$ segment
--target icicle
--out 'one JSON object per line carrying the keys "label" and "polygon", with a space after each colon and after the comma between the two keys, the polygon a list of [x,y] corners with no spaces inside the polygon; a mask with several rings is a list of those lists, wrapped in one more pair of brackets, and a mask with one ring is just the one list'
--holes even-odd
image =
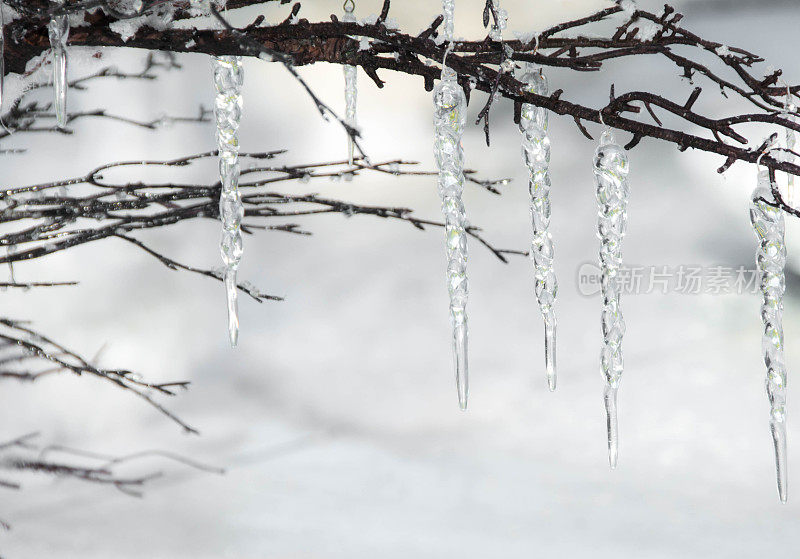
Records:
{"label": "icicle", "polygon": [[442,0],[443,10],[443,24],[442,26],[443,38],[445,42],[450,42],[453,40],[454,32],[454,22],[455,0]]}
{"label": "icicle", "polygon": [[[492,27],[489,34],[491,39],[498,41],[503,41],[503,33],[507,26],[508,16],[507,11],[501,8],[500,4],[500,0],[492,0],[494,11],[494,15],[492,18]],[[495,21],[494,16],[496,16],[497,20]]]}
{"label": "icicle", "polygon": [[[356,114],[357,104],[357,70],[355,66],[349,65],[344,65],[343,69],[345,81],[345,94],[346,108],[345,121],[347,125],[354,129],[357,124],[357,118]],[[349,23],[355,22],[356,19],[353,13],[355,6],[354,0],[346,0],[343,7],[345,12],[343,17],[343,21]],[[351,166],[354,160],[354,142],[352,137],[348,132],[348,161]]]}
{"label": "icicle", "polygon": [[774,202],[768,170],[761,170],[758,175],[758,184],[752,195],[750,218],[759,242],[756,260],[759,273],[759,284],[762,295],[761,314],[763,323],[762,346],[763,357],[767,370],[766,388],[771,408],[770,417],[770,427],[774,443],[778,492],[783,504],[787,501],[786,427],[785,416],[787,374],[784,361],[784,338],[782,325],[783,297],[785,289],[784,268],[787,254],[784,242],[785,223],[782,211],[762,201]]}
{"label": "icicle", "polygon": [[7,245],[6,250],[8,262],[9,276],[9,283],[15,284],[16,282],[13,263],[10,259],[16,254],[16,245]]}
{"label": "icicle", "polygon": [[[435,159],[439,171],[438,187],[442,202],[446,231],[446,244],[448,263],[447,272],[451,319],[453,330],[453,348],[459,404],[462,410],[466,410],[468,397],[468,333],[466,307],[468,295],[467,267],[467,222],[462,197],[464,182],[464,159],[461,141],[466,121],[467,104],[465,95],[457,80],[456,72],[446,66],[446,54],[440,82],[434,90]],[[454,0],[443,0],[445,40],[452,42],[454,5]]]}
{"label": "icicle", "polygon": [[[0,0],[0,108],[2,109],[4,85],[4,81],[5,67],[4,63],[5,45],[4,29],[5,25],[4,10],[4,3]],[[0,114],[2,113],[1,109]]]}
{"label": "icicle", "polygon": [[67,124],[67,112],[66,108],[68,83],[67,78],[67,58],[66,45],[70,30],[68,18],[66,15],[53,16],[49,24],[49,40],[53,55],[53,70],[54,104],[57,126],[63,129]]}
{"label": "icicle", "polygon": [[[786,199],[787,204],[793,208],[797,206],[795,190],[795,176],[788,173]],[[794,150],[796,143],[796,132],[788,127],[785,134],[786,148],[789,150]],[[792,123],[798,122],[794,114],[797,110],[796,106],[787,102],[786,108],[787,116],[787,120]],[[786,160],[791,163],[795,162],[795,156],[790,152],[786,154]]]}
{"label": "icicle", "polygon": [[628,158],[623,149],[615,143],[612,132],[607,129],[602,134],[599,145],[595,153],[594,170],[599,210],[598,215],[598,230],[602,245],[600,251],[601,281],[603,308],[601,321],[604,343],[601,355],[601,364],[606,382],[604,397],[606,411],[609,463],[612,469],[616,468],[618,451],[617,406],[617,391],[623,368],[622,340],[625,332],[625,324],[620,307],[619,270],[622,262],[621,245],[626,229],[629,188],[627,177],[629,172]]}
{"label": "icicle", "polygon": [[[551,235],[549,231],[551,209],[550,200],[550,178],[549,174],[550,142],[548,135],[548,115],[546,110],[531,104],[523,104],[520,122],[520,129],[523,135],[523,154],[529,173],[530,210],[532,223],[532,233],[531,258],[534,266],[535,278],[535,293],[544,319],[545,337],[545,361],[548,384],[551,391],[556,389],[556,319],[553,305],[557,294],[557,281],[553,267],[554,249]],[[526,91],[545,96],[549,94],[547,79],[539,68],[528,65],[527,70],[522,79]]]}
{"label": "icicle", "polygon": [[240,228],[244,211],[238,187],[240,171],[238,155],[239,150],[238,133],[242,112],[242,93],[243,77],[242,56],[221,56],[214,59],[214,80],[217,92],[215,106],[220,179],[222,185],[219,208],[223,229],[221,243],[221,253],[225,266],[224,279],[227,297],[228,311],[228,327],[231,345],[235,347],[238,342],[239,324],[238,311],[237,272],[243,252],[242,237]]}

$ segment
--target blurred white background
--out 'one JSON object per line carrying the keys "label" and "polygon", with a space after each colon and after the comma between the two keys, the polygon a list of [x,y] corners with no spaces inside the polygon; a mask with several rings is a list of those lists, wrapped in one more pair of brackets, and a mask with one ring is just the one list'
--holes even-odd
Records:
{"label": "blurred white background", "polygon": [[[29,477],[22,492],[3,492],[0,516],[13,524],[13,532],[0,535],[0,554],[13,558],[295,558],[590,557],[741,557],[785,553],[799,545],[800,499],[791,492],[786,507],[777,501],[760,344],[759,300],[755,295],[637,295],[624,298],[626,368],[620,392],[620,465],[613,473],[607,466],[600,357],[599,298],[580,296],[575,279],[579,264],[597,259],[596,210],[590,163],[595,144],[584,138],[569,118],[551,117],[553,227],[559,280],[558,392],[548,393],[543,368],[542,323],[533,295],[530,262],[518,257],[505,266],[475,242],[470,245],[471,400],[468,413],[458,412],[450,352],[442,232],[364,217],[325,216],[301,221],[313,238],[264,231],[246,239],[241,277],[287,301],[260,305],[243,298],[240,348],[228,348],[222,285],[188,273],[172,272],[134,247],[110,240],[16,267],[18,279],[80,280],[80,287],[1,293],[4,315],[34,320],[36,328],[87,355],[102,351],[102,366],[130,368],[154,380],[192,380],[192,389],[170,403],[173,410],[202,432],[190,437],[141,402],[90,378],[51,377],[36,385],[2,384],[2,440],[39,429],[47,441],[111,454],[160,447],[229,469],[222,477],[157,462],[138,465],[166,471],[141,500],[78,482]],[[631,264],[752,266],[755,247],[746,210],[756,171],[740,163],[719,177],[720,158],[646,140],[630,153],[632,192],[624,257]],[[168,158],[213,148],[211,125],[179,125],[155,134],[119,125],[84,121],[73,138],[30,135],[17,142],[31,151],[5,163],[3,181],[17,186],[84,173],[95,165],[118,159]],[[339,160],[346,149],[342,131],[320,120],[309,99],[278,64],[246,62],[244,150],[289,149],[285,162]],[[464,195],[470,217],[498,247],[526,249],[529,235],[527,187],[511,105],[503,101],[493,112],[492,147],[487,149],[480,127],[470,127],[464,143],[469,165],[486,177],[514,177],[500,198],[472,186]],[[794,2],[699,1],[681,3],[686,26],[711,39],[755,50],[796,84],[800,71],[795,52],[800,14]],[[385,73],[381,91],[360,71],[359,117],[366,147],[374,159],[401,157],[431,167],[431,98],[418,79]],[[162,114],[193,115],[200,102],[210,107],[213,92],[207,56],[183,56],[184,71],[146,86],[109,82],[70,96],[71,109],[104,107],[148,120]],[[614,82],[618,92],[646,87],[681,102],[692,90],[674,68],[654,57],[617,62],[592,75],[550,71],[551,88],[563,88],[567,99],[600,105]],[[350,183],[321,182],[289,187],[359,202],[413,207],[421,217],[439,218],[439,201],[433,180],[365,175]],[[218,224],[204,220],[140,236],[169,256],[193,265],[218,266]],[[506,0],[511,30],[532,32],[605,6],[601,1]],[[342,106],[342,69],[323,64],[301,70],[314,88],[336,107]],[[395,1],[391,14],[405,30],[419,31],[436,16],[439,2]],[[800,327],[799,283],[790,275],[785,320],[789,371],[800,361],[800,346],[791,343]],[[480,37],[482,0],[458,0],[457,35]],[[704,109],[715,115],[746,109],[700,81]],[[799,428],[789,395],[790,481],[797,478]],[[306,2],[301,13],[313,22],[340,12],[340,2]],[[379,12],[380,0],[356,0],[359,17]],[[106,58],[136,66],[139,54],[106,54]],[[272,22],[284,18],[287,7],[269,7]],[[475,95],[469,109],[476,115],[486,96]],[[796,221],[790,220],[789,242],[800,237]],[[640,1],[642,8],[660,10],[662,1]],[[749,129],[754,144],[766,131]],[[800,249],[788,247],[795,266]]]}

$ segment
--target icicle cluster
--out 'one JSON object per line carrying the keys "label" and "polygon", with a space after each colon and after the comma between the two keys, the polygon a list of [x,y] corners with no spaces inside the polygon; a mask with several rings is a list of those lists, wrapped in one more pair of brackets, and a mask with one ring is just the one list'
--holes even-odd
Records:
{"label": "icicle cluster", "polygon": [[[345,98],[346,104],[345,121],[347,125],[354,129],[357,124],[357,119],[356,115],[357,105],[357,70],[355,66],[349,65],[344,65],[343,69],[345,81]],[[347,0],[344,5],[345,12],[342,20],[349,23],[357,21],[354,15],[354,4],[353,0]],[[350,165],[353,165],[354,155],[354,144],[352,136],[348,133],[348,160]]]}
{"label": "icicle cluster", "polygon": [[240,171],[238,154],[239,150],[238,133],[242,112],[242,93],[243,77],[242,56],[222,56],[214,59],[214,79],[216,90],[215,113],[217,129],[216,135],[219,153],[219,170],[222,187],[219,208],[223,229],[221,243],[221,253],[225,266],[224,279],[227,296],[228,310],[228,327],[231,345],[235,347],[238,341],[239,322],[238,313],[237,273],[243,251],[241,229],[241,221],[244,215],[244,211],[238,187]]}
{"label": "icicle cluster", "polygon": [[53,80],[55,96],[54,101],[54,107],[56,115],[56,121],[59,128],[64,128],[67,123],[67,109],[66,111],[68,85],[67,80],[67,57],[66,46],[70,29],[67,15],[54,16],[49,23],[49,40],[53,55]]}
{"label": "icicle cluster", "polygon": [[[451,319],[453,330],[453,346],[459,404],[462,409],[466,409],[468,396],[468,332],[466,308],[468,296],[467,267],[467,222],[462,197],[464,182],[464,156],[461,142],[466,122],[467,101],[464,92],[458,83],[456,72],[444,64],[440,82],[434,90],[435,159],[439,171],[438,185],[446,227],[447,273]],[[446,41],[452,41],[454,6],[454,0],[443,0]]]}
{"label": "icicle cluster", "polygon": [[[534,268],[535,280],[535,293],[544,319],[545,335],[545,360],[547,377],[550,390],[556,390],[556,320],[554,305],[557,293],[557,281],[553,267],[554,249],[552,237],[549,231],[551,210],[550,197],[551,183],[549,173],[550,151],[551,147],[548,135],[548,115],[546,110],[531,104],[522,104],[520,127],[523,137],[522,145],[524,159],[529,171],[530,210],[532,225],[532,241],[530,253]],[[541,71],[529,64],[522,78],[525,90],[540,95],[549,95],[548,81]]]}
{"label": "icicle cluster", "polygon": [[623,149],[616,144],[610,129],[602,133],[599,145],[595,153],[594,168],[598,205],[598,230],[601,243],[600,256],[602,297],[603,307],[601,323],[604,343],[601,353],[601,365],[606,381],[604,396],[607,419],[607,427],[609,462],[612,469],[616,467],[618,450],[617,407],[617,392],[623,369],[622,341],[625,331],[625,324],[620,306],[619,270],[622,262],[621,245],[626,230],[629,187],[627,178],[629,171],[628,158]]}
{"label": "icicle cluster", "polygon": [[783,298],[785,287],[784,269],[787,255],[784,240],[785,227],[783,212],[762,200],[774,202],[768,170],[759,172],[757,188],[753,191],[750,218],[759,243],[756,259],[759,275],[759,285],[762,296],[761,313],[763,324],[762,347],[764,362],[767,369],[766,388],[771,408],[770,425],[774,444],[778,490],[781,501],[785,503],[787,499],[786,429],[785,416],[787,374],[784,359],[784,337],[782,324]]}

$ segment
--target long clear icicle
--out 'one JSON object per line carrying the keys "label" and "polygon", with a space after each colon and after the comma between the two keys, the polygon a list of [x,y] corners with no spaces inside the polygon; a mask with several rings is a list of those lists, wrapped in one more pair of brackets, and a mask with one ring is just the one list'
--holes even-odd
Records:
{"label": "long clear icicle", "polygon": [[783,212],[761,200],[774,201],[768,170],[759,171],[757,186],[752,195],[750,218],[759,243],[756,259],[759,275],[759,285],[762,296],[761,315],[763,323],[762,346],[763,357],[767,370],[766,389],[770,405],[770,425],[774,446],[778,492],[783,504],[787,501],[786,399],[787,373],[784,358],[784,337],[782,324],[783,298],[785,287],[784,269],[787,254],[784,242],[785,226]]}
{"label": "long clear icicle", "polygon": [[[545,337],[545,361],[548,384],[551,391],[556,389],[556,318],[554,308],[558,285],[553,267],[554,251],[552,237],[549,231],[551,210],[549,165],[551,148],[548,133],[548,115],[546,110],[531,104],[522,104],[520,127],[523,138],[522,143],[524,159],[529,171],[530,210],[532,226],[531,258],[534,268],[535,292],[544,321]],[[547,81],[541,70],[529,65],[522,79],[526,91],[546,96],[550,93]]]}
{"label": "long clear icicle", "polygon": [[53,55],[53,70],[54,104],[57,126],[63,129],[67,124],[67,91],[68,87],[67,78],[67,56],[66,45],[70,30],[68,18],[65,14],[53,17],[49,23],[49,40]]}
{"label": "long clear icicle", "polygon": [[[462,197],[464,182],[464,156],[461,142],[466,122],[467,103],[465,95],[457,80],[456,72],[444,64],[441,79],[434,91],[435,160],[439,171],[438,182],[446,228],[447,274],[450,303],[450,314],[453,330],[453,347],[457,389],[460,408],[466,410],[468,397],[468,332],[466,308],[468,298],[466,217]],[[453,32],[454,0],[443,0],[444,24],[444,39],[448,42],[452,41]]]}
{"label": "long clear icicle", "polygon": [[230,342],[233,347],[237,346],[239,330],[237,281],[237,273],[243,252],[241,225],[244,211],[238,187],[240,173],[238,131],[241,121],[243,101],[242,96],[243,77],[242,56],[221,56],[214,59],[214,79],[216,90],[215,113],[217,130],[216,134],[219,153],[219,173],[222,186],[219,209],[223,228],[220,247],[223,261],[225,265],[224,280],[227,297],[228,315],[228,326]]}
{"label": "long clear icicle", "polygon": [[[345,100],[346,104],[345,119],[346,124],[352,128],[355,128],[357,124],[357,70],[355,66],[349,65],[344,65],[343,69],[345,81]],[[349,23],[355,22],[356,19],[353,13],[355,7],[353,0],[347,0],[344,4],[344,12],[343,21]],[[352,135],[348,134],[348,161],[351,166],[354,160],[354,151],[355,147]]]}
{"label": "long clear icicle", "polygon": [[607,421],[607,432],[609,463],[612,469],[616,468],[618,453],[617,392],[623,369],[622,341],[625,331],[625,324],[620,306],[619,270],[622,262],[621,245],[626,229],[629,192],[628,176],[629,170],[628,158],[623,149],[616,143],[611,130],[604,130],[594,157],[594,169],[598,207],[598,235],[601,241],[600,255],[602,300],[603,304],[601,324],[604,341],[601,353],[601,366],[606,382],[604,397]]}

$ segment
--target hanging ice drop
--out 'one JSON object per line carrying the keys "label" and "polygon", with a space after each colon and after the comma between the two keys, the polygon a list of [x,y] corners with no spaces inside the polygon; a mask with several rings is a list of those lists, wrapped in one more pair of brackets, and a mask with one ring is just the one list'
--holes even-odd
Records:
{"label": "hanging ice drop", "polygon": [[[438,187],[442,202],[442,208],[445,220],[448,288],[450,300],[450,316],[453,329],[453,350],[459,406],[462,410],[466,410],[468,398],[468,332],[466,308],[468,293],[467,268],[467,223],[462,196],[464,181],[464,156],[461,142],[466,122],[467,103],[465,94],[457,81],[456,72],[444,64],[440,81],[434,91],[435,158],[438,170]],[[454,0],[443,0],[445,41],[451,41],[453,30]]]}
{"label": "hanging ice drop", "polygon": [[58,15],[53,17],[49,23],[49,39],[53,57],[54,108],[56,116],[56,122],[59,129],[67,126],[67,114],[66,110],[68,85],[67,80],[67,58],[66,45],[70,30],[67,15]]}
{"label": "hanging ice drop", "polygon": [[[530,210],[532,225],[532,239],[530,256],[534,266],[535,282],[535,292],[544,321],[545,337],[545,361],[548,384],[551,391],[556,389],[556,320],[554,305],[557,293],[557,281],[553,267],[554,249],[551,235],[549,231],[551,210],[549,165],[550,157],[550,140],[548,136],[548,115],[545,109],[527,103],[522,105],[520,127],[523,137],[523,154],[529,173]],[[547,80],[540,69],[527,65],[526,71],[522,78],[525,90],[540,95],[548,96],[549,90]]]}
{"label": "hanging ice drop", "polygon": [[787,500],[786,402],[787,373],[784,360],[784,337],[782,324],[783,298],[785,287],[784,269],[787,255],[784,239],[785,227],[783,212],[763,201],[774,202],[768,170],[761,170],[758,175],[758,184],[752,195],[750,218],[759,243],[756,259],[759,276],[759,285],[762,296],[761,315],[763,323],[762,344],[763,359],[767,369],[766,389],[770,405],[770,425],[774,446],[778,490],[780,499],[784,504]]}
{"label": "hanging ice drop", "polygon": [[612,469],[616,468],[618,452],[617,402],[617,392],[623,369],[622,341],[625,331],[625,324],[620,306],[619,270],[622,262],[621,243],[625,234],[627,219],[627,205],[629,194],[628,176],[629,170],[628,158],[621,146],[617,145],[610,130],[604,130],[594,157],[594,169],[598,207],[598,235],[601,241],[600,257],[602,302],[603,306],[601,324],[604,341],[601,353],[601,365],[605,380],[604,400],[606,409],[609,462]]}
{"label": "hanging ice drop", "polygon": [[[346,105],[345,122],[349,127],[354,128],[357,124],[357,118],[356,114],[357,106],[357,70],[355,66],[349,65],[344,65],[343,69],[345,81],[345,97]],[[355,5],[354,0],[346,0],[344,4],[344,12],[343,21],[349,23],[355,22],[356,19],[353,13]],[[348,132],[348,161],[351,166],[354,160],[354,142],[352,137]]]}
{"label": "hanging ice drop", "polygon": [[221,243],[221,254],[225,265],[224,278],[227,298],[228,314],[228,327],[230,342],[233,347],[237,345],[239,331],[237,273],[243,252],[241,226],[244,210],[238,187],[240,173],[238,131],[241,119],[243,102],[241,93],[243,82],[242,56],[221,56],[214,59],[214,80],[217,94],[215,104],[216,133],[219,155],[219,169],[221,188],[219,207],[220,217],[223,227]]}

